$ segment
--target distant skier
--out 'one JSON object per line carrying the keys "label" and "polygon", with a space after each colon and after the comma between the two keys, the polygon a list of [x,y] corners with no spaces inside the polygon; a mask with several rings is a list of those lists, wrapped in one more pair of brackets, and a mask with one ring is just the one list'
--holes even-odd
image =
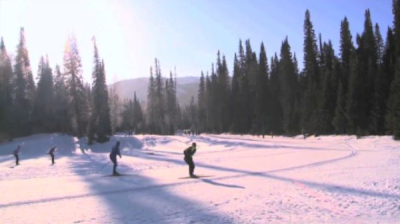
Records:
{"label": "distant skier", "polygon": [[54,165],[55,164],[54,159],[54,153],[56,149],[56,147],[54,147],[50,149],[48,153],[51,157],[52,161],[52,165]]}
{"label": "distant skier", "polygon": [[19,164],[19,152],[21,147],[19,144],[16,149],[14,149],[13,153],[15,157],[16,161],[16,166],[20,165]]}
{"label": "distant skier", "polygon": [[196,144],[194,141],[191,146],[184,150],[184,160],[189,166],[189,173],[190,177],[195,177],[197,176],[193,174],[195,167],[195,165],[193,161],[193,156],[196,152]]}
{"label": "distant skier", "polygon": [[113,175],[118,175],[120,174],[116,171],[117,163],[117,156],[118,154],[120,158],[122,158],[120,152],[119,145],[120,147],[120,143],[121,142],[117,141],[116,145],[113,147],[111,152],[109,156],[111,161],[112,161],[114,165],[113,168]]}

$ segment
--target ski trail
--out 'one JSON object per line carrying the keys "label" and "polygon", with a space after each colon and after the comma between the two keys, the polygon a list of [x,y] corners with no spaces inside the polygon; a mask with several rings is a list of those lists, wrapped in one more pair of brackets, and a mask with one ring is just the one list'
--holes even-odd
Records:
{"label": "ski trail", "polygon": [[[183,185],[201,183],[201,182],[190,180],[187,181],[171,183],[150,185],[151,186],[143,186],[131,188],[127,188],[115,190],[105,191],[94,193],[81,194],[48,198],[42,199],[17,202],[5,204],[0,204],[0,208],[4,208],[11,207],[28,205],[33,204],[38,204],[57,201],[77,199],[81,198],[98,196],[103,195],[109,195],[116,194],[133,192],[138,191],[145,191],[159,188],[172,187]],[[210,178],[206,178],[212,180],[222,180],[239,178],[249,176],[256,176],[268,178],[280,181],[295,183],[298,182],[308,185],[314,185],[319,186],[319,184],[305,181],[286,178],[272,175],[270,174],[281,172],[294,170],[312,167],[320,166],[351,158],[357,154],[353,150],[350,154],[343,157],[321,161],[313,163],[298,166],[263,172],[251,172],[244,170],[233,169],[229,168],[224,168],[232,172],[242,173],[235,175],[229,175],[220,177]],[[222,167],[213,166],[212,165],[198,165],[205,167],[213,169],[225,169]],[[334,186],[338,190],[344,189],[351,192],[351,189],[346,187],[338,186]],[[391,195],[400,198],[400,195]],[[380,193],[375,193],[378,195]]]}

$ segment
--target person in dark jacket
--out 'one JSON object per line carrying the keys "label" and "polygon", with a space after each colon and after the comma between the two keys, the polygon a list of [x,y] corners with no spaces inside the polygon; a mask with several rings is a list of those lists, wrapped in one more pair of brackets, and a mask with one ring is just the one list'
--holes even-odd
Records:
{"label": "person in dark jacket", "polygon": [[13,151],[14,156],[16,160],[16,166],[20,165],[19,164],[19,152],[21,147],[19,144],[18,147],[15,149]]}
{"label": "person in dark jacket", "polygon": [[114,165],[113,168],[113,175],[118,175],[120,174],[116,171],[117,163],[117,156],[118,154],[121,159],[122,157],[120,153],[120,148],[119,150],[120,143],[121,142],[117,141],[116,145],[113,147],[111,152],[109,156],[111,161],[112,161]]}
{"label": "person in dark jacket", "polygon": [[193,156],[196,152],[196,144],[194,141],[191,146],[184,150],[184,160],[189,166],[189,173],[190,177],[195,177],[197,176],[193,174],[195,167],[195,165],[193,161]]}
{"label": "person in dark jacket", "polygon": [[55,164],[54,159],[54,154],[56,147],[54,147],[50,149],[48,153],[51,157],[52,161],[53,166]]}

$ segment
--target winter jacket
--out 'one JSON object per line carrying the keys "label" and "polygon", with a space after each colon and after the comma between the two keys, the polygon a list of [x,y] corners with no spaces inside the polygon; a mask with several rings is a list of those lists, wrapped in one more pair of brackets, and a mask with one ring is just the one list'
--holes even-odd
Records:
{"label": "winter jacket", "polygon": [[56,148],[54,147],[53,149],[52,147],[48,153],[49,154],[53,154],[54,153]]}
{"label": "winter jacket", "polygon": [[191,146],[189,147],[188,148],[184,150],[184,153],[185,157],[192,157],[196,152],[196,147]]}
{"label": "winter jacket", "polygon": [[14,149],[13,153],[14,155],[18,155],[20,150],[20,147],[16,147],[18,148]]}
{"label": "winter jacket", "polygon": [[119,146],[115,145],[112,149],[111,154],[110,152],[110,157],[115,158],[116,158],[117,154],[118,155],[121,157]]}

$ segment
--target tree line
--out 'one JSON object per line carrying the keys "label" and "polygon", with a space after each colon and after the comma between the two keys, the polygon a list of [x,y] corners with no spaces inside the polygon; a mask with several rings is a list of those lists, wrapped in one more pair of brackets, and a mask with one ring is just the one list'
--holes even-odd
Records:
{"label": "tree line", "polygon": [[355,44],[351,33],[349,21],[345,17],[341,22],[339,54],[335,53],[332,42],[323,40],[322,35],[316,35],[311,19],[310,12],[306,10],[304,24],[304,55],[303,70],[299,70],[296,54],[292,52],[287,36],[282,42],[280,51],[268,59],[265,46],[261,42],[259,54],[254,51],[249,40],[239,41],[238,51],[234,56],[234,61],[231,75],[224,55],[218,51],[216,62],[212,64],[210,72],[201,72],[197,102],[192,98],[190,104],[181,106],[176,96],[177,89],[176,72],[170,72],[169,78],[163,78],[159,60],[155,59],[154,67],[150,67],[150,78],[146,105],[134,94],[133,99],[120,99],[115,88],[107,89],[105,64],[99,55],[95,38],[93,38],[93,60],[92,83],[85,83],[82,77],[82,64],[75,35],[70,35],[66,42],[62,67],[57,65],[54,70],[50,67],[48,56],[42,57],[39,63],[36,84],[33,78],[23,27],[20,31],[20,38],[15,58],[10,58],[2,38],[0,44],[0,139],[4,139],[46,132],[57,132],[66,133],[79,137],[87,136],[89,143],[108,141],[110,135],[118,131],[134,131],[138,133],[165,134],[173,134],[179,129],[191,129],[196,132],[249,134],[262,135],[271,133],[292,136],[303,133],[319,135],[334,134],[379,135],[389,134],[400,140],[400,1],[393,0],[393,10],[394,20],[393,27],[389,27],[384,41],[378,24],[373,25],[370,11],[366,9],[363,33],[355,35]]}
{"label": "tree line", "polygon": [[240,134],[251,133],[249,134],[263,135],[271,133],[293,136],[301,133],[313,135],[348,134],[360,136],[393,134],[396,139],[400,139],[400,1],[393,0],[393,10],[394,20],[393,27],[388,27],[384,41],[378,24],[373,24],[370,11],[366,9],[363,33],[355,35],[355,44],[351,33],[349,21],[346,17],[341,21],[339,54],[335,53],[332,42],[323,40],[322,35],[316,35],[311,19],[310,12],[306,10],[304,24],[304,55],[303,70],[299,70],[296,54],[292,53],[289,41],[287,37],[282,41],[280,54],[275,53],[269,60],[262,42],[258,56],[252,49],[250,40],[239,41],[238,51],[234,56],[232,75],[230,78],[224,55],[223,57],[218,50],[216,63],[212,65],[210,74],[201,73],[197,105],[193,105],[193,115],[190,120],[190,126],[199,132],[208,132],[217,133],[228,132]]}
{"label": "tree line", "polygon": [[21,27],[20,34],[20,39],[14,61],[10,58],[2,37],[0,45],[0,139],[10,139],[37,133],[56,132],[67,133],[79,137],[87,136],[90,144],[94,141],[103,142],[108,141],[111,131],[110,111],[108,89],[106,84],[105,63],[100,59],[95,39],[93,37],[94,51],[93,70],[92,74],[93,84],[83,82],[81,60],[75,35],[68,36],[65,46],[63,61],[63,69],[58,64],[54,70],[50,67],[48,57],[41,57],[38,68],[37,77],[37,86],[33,79],[32,68],[26,45],[25,30]]}

